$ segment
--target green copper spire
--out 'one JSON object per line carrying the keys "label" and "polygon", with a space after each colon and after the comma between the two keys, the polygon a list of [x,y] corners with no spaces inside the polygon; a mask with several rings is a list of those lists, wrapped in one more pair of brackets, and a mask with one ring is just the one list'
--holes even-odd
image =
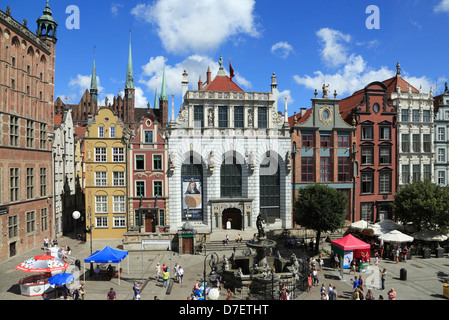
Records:
{"label": "green copper spire", "polygon": [[129,52],[128,60],[127,71],[126,80],[125,89],[135,89],[134,85],[133,76],[132,60],[131,41],[131,31],[130,29],[130,33]]}
{"label": "green copper spire", "polygon": [[159,101],[157,91],[157,77],[156,80],[155,92],[154,107],[152,108],[156,109],[159,109]]}
{"label": "green copper spire", "polygon": [[97,83],[96,74],[95,57],[95,47],[94,49],[94,53],[93,68],[92,72],[91,79],[90,91],[97,90]]}
{"label": "green copper spire", "polygon": [[163,74],[162,83],[160,99],[163,101],[168,101],[168,97],[166,88],[165,71],[165,62],[164,65]]}
{"label": "green copper spire", "polygon": [[97,79],[96,75],[95,56],[95,47],[94,50],[94,55],[93,68],[91,78],[90,93],[92,97],[96,104],[98,101],[98,96]]}

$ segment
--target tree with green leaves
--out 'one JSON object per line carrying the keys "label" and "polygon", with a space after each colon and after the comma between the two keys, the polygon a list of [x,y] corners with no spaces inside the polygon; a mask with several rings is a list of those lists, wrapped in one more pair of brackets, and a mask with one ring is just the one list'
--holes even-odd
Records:
{"label": "tree with green leaves", "polygon": [[[314,184],[301,189],[294,203],[294,221],[301,226],[316,231],[316,238],[320,239],[322,232],[334,232],[344,226],[344,219],[347,208],[347,198],[345,194],[329,186],[321,184]],[[319,252],[319,240],[316,243],[315,251]]]}
{"label": "tree with green leaves", "polygon": [[410,223],[419,230],[430,230],[442,232],[446,232],[449,227],[449,188],[441,186],[427,180],[423,182],[421,181],[406,185],[400,188],[395,195],[393,206],[395,218],[405,224]]}

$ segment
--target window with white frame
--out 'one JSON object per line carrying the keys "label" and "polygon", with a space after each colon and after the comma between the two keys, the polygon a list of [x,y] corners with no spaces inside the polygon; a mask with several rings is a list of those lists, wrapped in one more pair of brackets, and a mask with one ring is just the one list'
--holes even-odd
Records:
{"label": "window with white frame", "polygon": [[111,138],[116,138],[116,128],[115,126],[111,126],[110,129],[110,133],[109,131],[110,137]]}
{"label": "window with white frame", "polygon": [[124,216],[114,216],[113,219],[113,227],[116,228],[122,228],[126,227],[126,217]]}
{"label": "window with white frame", "polygon": [[95,197],[95,213],[108,213],[108,209],[107,196],[105,195],[98,195],[96,196]]}
{"label": "window with white frame", "polygon": [[445,149],[443,148],[438,148],[437,159],[438,162],[445,162]]}
{"label": "window with white frame", "polygon": [[99,171],[95,172],[95,186],[107,186],[107,172],[105,171]]}
{"label": "window with white frame", "polygon": [[113,162],[124,162],[124,148],[122,147],[114,147],[113,150]]}
{"label": "window with white frame", "polygon": [[443,185],[447,184],[445,182],[445,171],[438,171],[438,183],[439,185]]}
{"label": "window with white frame", "polygon": [[107,151],[106,147],[95,147],[95,162],[106,162],[107,160]]}
{"label": "window with white frame", "polygon": [[438,127],[438,141],[444,141],[445,139],[445,128],[443,127]]}
{"label": "window with white frame", "polygon": [[121,171],[115,171],[117,172],[113,172],[113,186],[124,186],[125,184],[125,172]]}
{"label": "window with white frame", "polygon": [[144,143],[153,143],[153,131],[151,130],[148,130],[144,131]]}
{"label": "window with white frame", "polygon": [[125,213],[125,196],[123,195],[114,195],[113,198],[113,213]]}
{"label": "window with white frame", "polygon": [[98,137],[100,138],[104,138],[105,135],[104,134],[105,130],[104,132],[104,126],[99,126],[98,129]]}
{"label": "window with white frame", "polygon": [[98,217],[96,217],[96,227],[101,228],[107,228],[108,226],[108,217],[102,216]]}

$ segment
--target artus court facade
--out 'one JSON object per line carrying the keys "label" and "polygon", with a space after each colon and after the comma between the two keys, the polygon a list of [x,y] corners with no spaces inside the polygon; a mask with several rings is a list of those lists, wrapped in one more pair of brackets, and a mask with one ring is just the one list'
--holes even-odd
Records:
{"label": "artus court facade", "polygon": [[182,81],[183,95],[182,106],[175,121],[173,107],[171,120],[167,131],[168,139],[170,204],[170,230],[178,230],[187,220],[199,232],[213,232],[213,230],[229,228],[247,230],[255,229],[257,216],[261,214],[266,220],[267,226],[288,228],[292,227],[291,206],[290,154],[291,146],[286,103],[284,116],[277,110],[278,91],[275,74],[271,78],[271,92],[245,92],[232,81],[232,77],[227,76],[220,56],[220,66],[216,76],[212,81],[210,69],[207,73],[207,81],[203,84],[200,79],[197,90],[188,90],[188,74],[184,72]]}

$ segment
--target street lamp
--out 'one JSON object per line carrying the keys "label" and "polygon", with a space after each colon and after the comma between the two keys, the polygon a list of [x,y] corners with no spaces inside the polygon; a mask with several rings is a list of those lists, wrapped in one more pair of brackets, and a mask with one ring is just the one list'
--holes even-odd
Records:
{"label": "street lamp", "polygon": [[215,280],[216,276],[217,277],[216,273],[217,269],[217,265],[219,261],[219,257],[218,257],[217,253],[213,252],[205,256],[204,262],[203,277],[203,292],[204,300],[206,300],[206,262],[208,257],[211,256],[209,263],[210,267],[211,267],[211,271],[209,275],[209,279],[213,279],[211,281]]}
{"label": "street lamp", "polygon": [[76,223],[77,219],[79,219],[81,215],[79,211],[74,211],[72,214],[73,219],[75,220],[74,227],[74,239],[76,239]]}

